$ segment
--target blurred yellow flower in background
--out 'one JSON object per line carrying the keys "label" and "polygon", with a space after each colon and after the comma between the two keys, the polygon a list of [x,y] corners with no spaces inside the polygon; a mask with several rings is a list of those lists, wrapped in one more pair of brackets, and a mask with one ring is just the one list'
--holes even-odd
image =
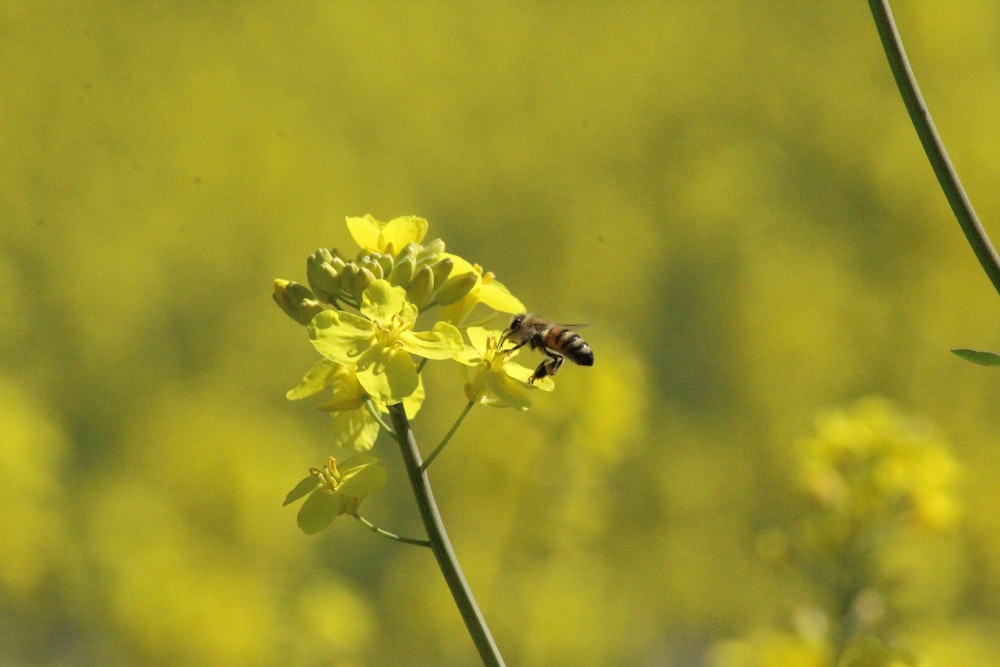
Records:
{"label": "blurred yellow flower in background", "polygon": [[859,525],[878,523],[906,524],[940,530],[954,525],[958,514],[954,490],[957,479],[958,467],[946,444],[924,424],[903,415],[884,399],[871,398],[860,402],[851,409],[827,412],[817,420],[815,435],[801,442],[798,448],[802,481],[811,496],[823,509]]}

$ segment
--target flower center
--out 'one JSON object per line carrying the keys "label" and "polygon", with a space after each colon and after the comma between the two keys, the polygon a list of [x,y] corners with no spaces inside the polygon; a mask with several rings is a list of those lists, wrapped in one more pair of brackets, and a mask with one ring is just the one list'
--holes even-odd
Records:
{"label": "flower center", "polygon": [[376,337],[379,347],[396,349],[402,347],[402,342],[398,340],[399,335],[403,332],[411,328],[401,314],[393,314],[388,322],[376,321]]}

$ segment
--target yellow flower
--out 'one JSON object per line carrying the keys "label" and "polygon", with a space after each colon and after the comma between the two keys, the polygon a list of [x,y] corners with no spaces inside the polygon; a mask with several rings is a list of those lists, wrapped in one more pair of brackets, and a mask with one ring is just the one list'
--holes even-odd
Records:
{"label": "yellow flower", "polygon": [[[366,407],[364,401],[368,396],[359,382],[354,367],[339,364],[323,358],[313,366],[302,379],[299,385],[286,393],[287,399],[294,400],[305,398],[325,389],[332,388],[333,398],[317,407],[332,414],[333,444],[337,447],[358,451],[366,451],[371,449],[379,433],[380,424]],[[424,399],[422,381],[413,393],[402,401],[410,418],[416,415]],[[389,410],[384,402],[372,399],[375,409],[382,414]]]}
{"label": "yellow flower", "polygon": [[365,289],[359,315],[344,311],[326,310],[316,315],[308,326],[309,336],[315,347],[323,356],[337,363],[355,367],[358,381],[368,395],[385,403],[397,403],[409,396],[418,388],[418,374],[410,353],[429,359],[453,359],[462,349],[461,334],[452,324],[438,321],[429,332],[413,332],[418,309],[406,300],[406,291],[383,280],[376,280]]}
{"label": "yellow flower", "polygon": [[428,227],[427,220],[414,216],[403,216],[397,217],[387,222],[378,221],[370,214],[360,217],[347,217],[346,221],[350,234],[360,247],[370,252],[386,253],[394,256],[409,243],[419,244],[427,233]]}
{"label": "yellow flower", "polygon": [[534,371],[511,360],[515,353],[497,351],[497,342],[502,332],[486,330],[480,327],[469,327],[466,331],[471,345],[467,345],[456,359],[469,368],[463,368],[466,377],[465,392],[469,401],[496,407],[515,407],[525,411],[531,404],[528,394],[533,388],[549,391],[554,389],[554,382],[548,376],[536,381],[532,386],[529,382]]}
{"label": "yellow flower", "polygon": [[445,255],[453,261],[452,277],[472,273],[478,278],[463,298],[442,308],[442,316],[444,320],[458,325],[469,315],[478,304],[482,304],[497,312],[508,313],[519,313],[528,310],[491,272],[484,272],[481,266],[471,263],[457,255],[449,253]]}
{"label": "yellow flower", "polygon": [[329,457],[327,464],[323,469],[310,469],[310,475],[300,481],[286,496],[283,507],[309,495],[297,514],[297,524],[305,534],[314,534],[327,527],[340,515],[356,513],[362,500],[383,486],[388,478],[387,470],[379,464],[376,457],[365,454],[359,454],[342,461],[339,467],[334,457]]}

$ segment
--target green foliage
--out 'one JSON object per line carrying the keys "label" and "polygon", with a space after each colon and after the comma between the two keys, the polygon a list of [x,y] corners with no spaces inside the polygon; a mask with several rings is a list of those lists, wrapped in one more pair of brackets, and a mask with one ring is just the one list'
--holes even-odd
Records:
{"label": "green foliage", "polygon": [[951,351],[958,356],[977,364],[987,366],[996,366],[1000,365],[1000,354],[987,351],[978,351],[969,349],[959,348]]}

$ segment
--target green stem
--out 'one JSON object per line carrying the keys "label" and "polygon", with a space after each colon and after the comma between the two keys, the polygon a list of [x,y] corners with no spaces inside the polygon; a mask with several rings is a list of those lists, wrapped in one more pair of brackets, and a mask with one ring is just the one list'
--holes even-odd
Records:
{"label": "green stem", "polygon": [[455,422],[439,444],[423,462],[420,466],[420,472],[425,471],[431,463],[444,448],[474,406],[475,402],[470,401],[465,407]]}
{"label": "green stem", "polygon": [[405,466],[431,548],[455,602],[483,662],[488,667],[500,667],[505,664],[461,569],[448,537],[434,498],[426,472],[421,469],[421,456],[405,410],[401,403],[388,406]]}
{"label": "green stem", "polygon": [[390,532],[378,527],[362,516],[355,512],[352,516],[362,524],[380,536],[395,540],[403,543],[426,547],[431,547],[430,542],[426,540],[401,536]]}
{"label": "green stem", "polygon": [[887,0],[869,0],[869,4],[891,69],[904,103],[929,161],[949,203],[968,241],[980,263],[996,290],[1000,293],[1000,260],[978,218],[953,167],[923,99],[906,55]]}
{"label": "green stem", "polygon": [[366,396],[363,400],[365,406],[370,415],[379,423],[380,427],[386,431],[391,436],[395,438],[396,437],[392,427],[389,426],[380,415],[378,410],[371,398]]}

